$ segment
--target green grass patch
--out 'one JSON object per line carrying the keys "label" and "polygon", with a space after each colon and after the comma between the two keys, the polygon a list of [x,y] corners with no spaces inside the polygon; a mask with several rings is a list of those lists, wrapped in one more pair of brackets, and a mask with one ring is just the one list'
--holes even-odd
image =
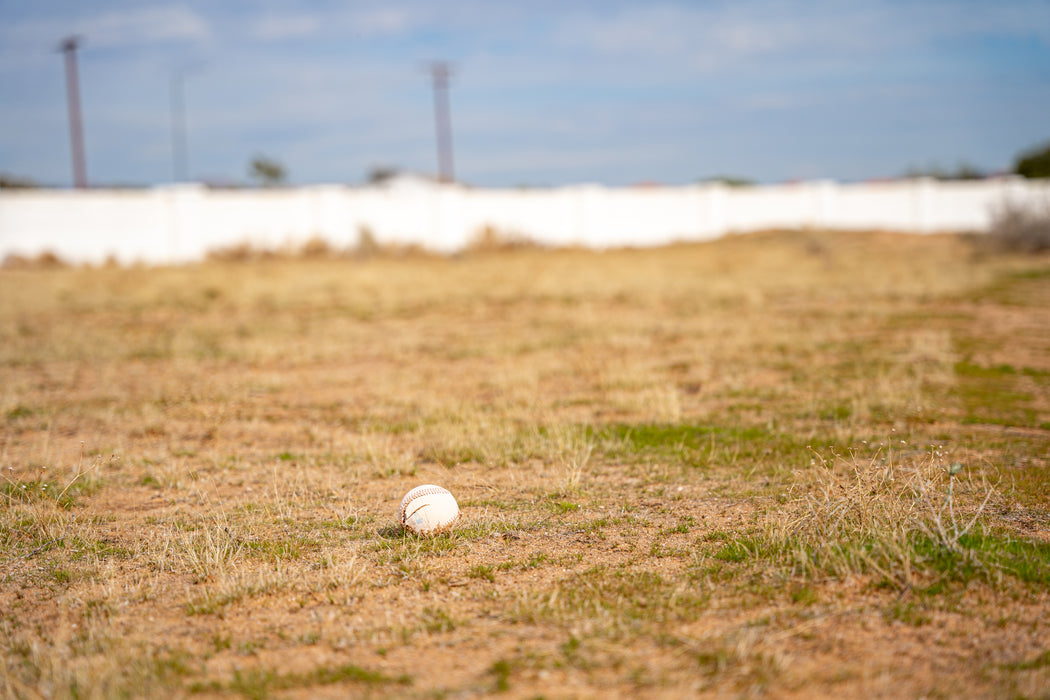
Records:
{"label": "green grass patch", "polygon": [[1046,379],[1021,372],[1007,364],[986,367],[966,361],[955,363],[954,370],[958,382],[954,392],[961,401],[965,410],[964,423],[1028,427],[1039,427],[1038,413],[1030,406],[1035,396],[1022,385],[1034,382],[1043,385],[1050,385]]}
{"label": "green grass patch", "polygon": [[129,559],[134,555],[130,550],[105,537],[101,538],[87,539],[77,536],[72,536],[68,547],[73,551],[73,560],[96,557],[101,558]]}
{"label": "green grass patch", "polygon": [[926,538],[916,538],[915,550],[923,562],[948,580],[965,583],[976,578],[993,578],[999,571],[1024,583],[1050,588],[1050,543],[1019,540],[1004,536],[986,533],[971,533],[958,539],[959,550],[951,550],[937,544]]}
{"label": "green grass patch", "polygon": [[1035,670],[1050,667],[1050,650],[1046,650],[1031,659],[1023,661],[1000,665],[1002,669],[1015,671],[1020,671]]}
{"label": "green grass patch", "polygon": [[677,525],[661,529],[661,534],[665,535],[680,534],[686,534],[690,531],[691,522],[682,521]]}
{"label": "green grass patch", "polygon": [[706,675],[714,675],[722,672],[728,667],[730,663],[735,661],[734,655],[731,652],[721,648],[702,651],[697,654],[696,660],[702,672]]}
{"label": "green grass patch", "polygon": [[252,539],[245,542],[249,555],[266,560],[276,562],[299,559],[302,555],[302,545],[307,544],[314,544],[302,541],[278,540],[258,540]]}
{"label": "green grass patch", "polygon": [[851,406],[841,405],[836,405],[821,409],[818,413],[819,419],[827,421],[843,421],[847,420],[851,417],[853,412]]}
{"label": "green grass patch", "polygon": [[92,495],[103,487],[99,479],[79,478],[68,483],[63,486],[52,480],[36,479],[17,481],[6,481],[0,485],[0,500],[10,502],[32,503],[49,502],[60,509],[67,510],[72,508],[79,497]]}
{"label": "green grass patch", "polygon": [[470,578],[481,579],[491,582],[495,582],[496,577],[494,567],[490,565],[479,564],[474,566],[468,571],[468,575]]}
{"label": "green grass patch", "polygon": [[545,552],[534,552],[522,566],[523,569],[528,570],[538,568],[543,565],[550,562],[550,558]]}
{"label": "green grass patch", "polygon": [[772,538],[759,535],[750,534],[725,540],[722,545],[712,556],[718,560],[730,563],[739,563],[751,558],[768,559],[780,554],[782,546]]}
{"label": "green grass patch", "polygon": [[381,529],[374,549],[381,554],[380,563],[410,562],[426,556],[438,556],[450,553],[456,550],[461,542],[466,540],[459,531],[445,532],[430,537],[419,537],[399,526]]}
{"label": "green grass patch", "polygon": [[580,509],[580,505],[577,503],[565,500],[552,500],[554,499],[548,501],[549,506],[555,514],[564,515],[576,511]]}
{"label": "green grass patch", "polygon": [[207,588],[199,595],[184,604],[184,609],[188,615],[216,615],[220,617],[224,615],[226,608],[243,600],[257,596],[269,594],[280,588],[279,581],[264,579],[232,579],[222,584]]}
{"label": "green grass patch", "polygon": [[912,601],[904,602],[897,600],[894,604],[884,611],[883,615],[888,621],[895,622],[899,622],[914,627],[919,627],[930,623],[931,618],[926,608],[922,605]]}
{"label": "green grass patch", "polygon": [[884,541],[876,538],[854,539],[845,532],[839,541],[824,547],[804,545],[791,540],[765,547],[728,542],[713,557],[728,562],[740,562],[752,557],[779,559],[789,567],[817,578],[828,575],[841,575],[848,571],[878,573],[890,577],[883,582],[891,587],[903,586],[908,576],[918,577],[914,581],[924,583],[915,587],[916,592],[928,595],[940,595],[953,584],[965,584],[976,580],[995,586],[1005,577],[1044,589],[1050,587],[1050,544],[1018,540],[1004,536],[982,533],[963,534],[951,547],[915,532],[903,542],[889,538]]}
{"label": "green grass patch", "polygon": [[996,280],[977,293],[975,297],[981,301],[989,301],[1009,306],[1039,306],[1045,298],[1047,285],[1050,280],[1050,267],[1041,267],[1010,271],[1000,274]]}
{"label": "green grass patch", "polygon": [[511,674],[512,668],[510,663],[504,658],[493,663],[489,672],[494,678],[495,691],[500,692],[504,692],[510,689],[509,679]]}
{"label": "green grass patch", "polygon": [[433,634],[445,633],[454,631],[457,626],[456,622],[444,608],[428,607],[423,610],[421,626],[427,632]]}
{"label": "green grass patch", "polygon": [[[1040,514],[1046,521],[1050,521],[1050,469],[1044,466],[1030,463],[1010,470],[1007,476],[1012,496],[1026,506],[1039,508],[1044,512]],[[1050,443],[1039,446],[1046,452],[1050,452]]]}
{"label": "green grass patch", "polygon": [[811,586],[803,585],[792,589],[791,594],[791,599],[794,603],[806,606],[809,606],[819,602],[819,595]]}
{"label": "green grass patch", "polygon": [[801,443],[793,436],[776,432],[762,427],[726,427],[710,425],[686,423],[682,424],[615,424],[588,430],[588,437],[594,439],[600,449],[608,459],[636,463],[658,460],[676,464],[684,468],[704,469],[716,467],[736,466],[746,462],[752,470],[764,467],[770,472],[803,466],[810,459],[805,443]]}
{"label": "green grass patch", "polygon": [[751,550],[739,541],[730,541],[723,545],[713,556],[716,559],[727,562],[742,562],[751,556]]}
{"label": "green grass patch", "polygon": [[6,412],[6,418],[10,421],[14,421],[21,418],[31,416],[34,414],[34,410],[24,405],[19,405]]}

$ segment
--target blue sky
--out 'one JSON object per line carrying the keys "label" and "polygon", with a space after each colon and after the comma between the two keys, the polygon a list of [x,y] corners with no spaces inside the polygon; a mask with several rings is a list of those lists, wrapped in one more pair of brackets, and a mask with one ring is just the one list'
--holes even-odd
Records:
{"label": "blue sky", "polygon": [[849,181],[898,176],[911,169],[954,169],[964,162],[985,171],[1008,170],[1019,152],[1050,140],[1050,1],[847,1],[631,2],[612,0],[452,1],[261,1],[0,0],[0,172],[66,187],[72,179],[63,64],[56,45],[67,34],[83,36],[79,62],[88,174],[91,184],[156,184],[173,180],[170,92],[172,76],[183,70],[190,176],[214,182],[246,182],[250,159],[263,154],[284,164],[292,183],[359,182],[377,165],[433,174],[437,169],[432,100],[426,64],[433,59],[449,60],[456,69],[450,96],[457,177],[477,186],[556,185],[589,181],[619,186],[647,180],[677,185],[724,174],[766,182],[821,178]]}

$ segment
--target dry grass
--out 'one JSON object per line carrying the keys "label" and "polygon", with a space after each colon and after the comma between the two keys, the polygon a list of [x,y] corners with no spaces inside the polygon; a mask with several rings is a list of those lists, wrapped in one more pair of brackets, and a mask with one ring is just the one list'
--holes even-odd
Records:
{"label": "dry grass", "polygon": [[796,520],[774,530],[780,535],[779,545],[791,551],[802,571],[814,576],[825,573],[842,578],[855,574],[876,573],[885,582],[905,590],[923,582],[923,573],[929,573],[927,553],[960,556],[962,563],[986,569],[980,550],[967,546],[969,537],[984,533],[976,527],[998,491],[983,473],[975,480],[969,473],[961,479],[962,463],[947,464],[940,445],[926,454],[905,456],[893,447],[878,447],[869,459],[861,459],[853,450],[848,456],[836,455],[830,460],[822,457],[809,473],[799,478],[800,484],[815,477],[815,486],[800,497],[801,513]]}
{"label": "dry grass", "polygon": [[[229,251],[202,265],[164,269],[11,267],[0,273],[0,696],[434,697],[504,693],[507,697],[740,695],[1044,697],[1050,682],[1045,614],[1050,598],[1050,261],[987,255],[959,237],[784,232],[651,250],[595,252],[540,250],[483,234],[475,251],[451,259],[410,253],[342,255],[312,244],[295,256]],[[442,483],[457,496],[465,517],[450,534],[418,540],[396,528],[396,506],[409,487]]]}

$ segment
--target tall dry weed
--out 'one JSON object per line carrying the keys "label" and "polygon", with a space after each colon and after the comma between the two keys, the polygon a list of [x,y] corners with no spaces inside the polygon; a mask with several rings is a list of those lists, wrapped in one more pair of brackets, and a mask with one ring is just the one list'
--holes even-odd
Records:
{"label": "tall dry weed", "polygon": [[827,574],[838,577],[861,573],[873,573],[904,588],[929,578],[937,551],[958,555],[969,564],[981,567],[990,564],[979,560],[979,553],[964,546],[965,538],[981,528],[981,518],[997,490],[982,474],[964,472],[963,464],[950,462],[942,447],[923,452],[902,453],[892,448],[881,447],[865,458],[855,451],[826,458],[818,454],[814,462],[818,472],[797,485],[796,511],[775,529],[785,552],[796,566],[809,575]]}

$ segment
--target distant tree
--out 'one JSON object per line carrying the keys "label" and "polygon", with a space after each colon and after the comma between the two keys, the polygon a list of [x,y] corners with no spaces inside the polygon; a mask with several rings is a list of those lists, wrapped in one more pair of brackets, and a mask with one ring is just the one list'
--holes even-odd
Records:
{"label": "distant tree", "polygon": [[1050,177],[1050,143],[1043,147],[1034,149],[1021,154],[1016,161],[1015,172],[1020,175],[1027,178],[1045,178]]}
{"label": "distant tree", "polygon": [[5,173],[0,173],[0,189],[29,189],[38,187],[37,183],[31,179],[23,177],[12,175]]}
{"label": "distant tree", "polygon": [[286,171],[283,165],[276,161],[264,156],[258,156],[252,160],[249,169],[249,176],[261,185],[265,187],[270,187],[283,184],[286,178]]}
{"label": "distant tree", "polygon": [[721,175],[705,178],[700,180],[701,184],[706,184],[710,183],[721,184],[731,187],[745,187],[754,185],[755,181],[747,178],[735,176]]}
{"label": "distant tree", "polygon": [[957,166],[956,170],[948,174],[947,179],[958,180],[977,180],[986,177],[982,171],[968,163],[964,162]]}
{"label": "distant tree", "polygon": [[399,176],[399,170],[395,167],[381,165],[373,167],[369,170],[367,178],[369,184],[381,184]]}
{"label": "distant tree", "polygon": [[977,168],[965,162],[961,162],[954,170],[945,170],[936,165],[924,168],[911,168],[905,173],[905,177],[912,178],[920,178],[924,177],[939,180],[975,180],[985,178],[985,174]]}

